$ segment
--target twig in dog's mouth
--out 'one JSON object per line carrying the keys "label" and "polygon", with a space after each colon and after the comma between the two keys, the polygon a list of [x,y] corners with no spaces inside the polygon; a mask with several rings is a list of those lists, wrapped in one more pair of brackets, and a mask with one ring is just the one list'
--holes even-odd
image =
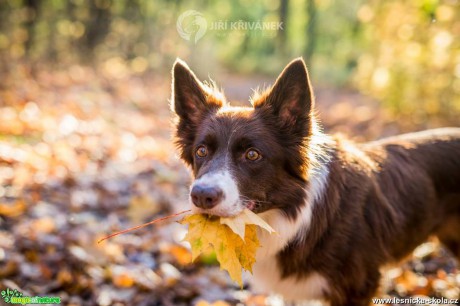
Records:
{"label": "twig in dog's mouth", "polygon": [[191,212],[191,210],[186,210],[177,213],[160,218],[151,221],[137,226],[113,233],[101,239],[97,242],[98,244],[107,239],[132,231],[145,227],[152,224],[167,220],[168,219],[173,218],[180,215]]}

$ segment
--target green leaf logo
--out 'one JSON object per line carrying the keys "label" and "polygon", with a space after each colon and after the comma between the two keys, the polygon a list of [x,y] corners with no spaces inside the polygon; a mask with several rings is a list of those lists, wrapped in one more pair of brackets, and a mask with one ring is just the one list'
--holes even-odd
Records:
{"label": "green leaf logo", "polygon": [[9,288],[6,288],[6,290],[2,290],[0,294],[3,299],[6,303],[11,303],[11,298],[14,297],[22,297],[23,295],[24,294],[20,292],[16,289],[13,290]]}

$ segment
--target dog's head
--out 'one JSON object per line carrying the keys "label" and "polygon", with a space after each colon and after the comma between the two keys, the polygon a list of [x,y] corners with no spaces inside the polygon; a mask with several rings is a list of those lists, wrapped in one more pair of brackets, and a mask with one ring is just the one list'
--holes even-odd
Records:
{"label": "dog's head", "polygon": [[224,97],[215,87],[201,83],[184,62],[177,60],[173,68],[172,107],[178,118],[176,129],[176,140],[182,160],[191,167],[195,179],[190,190],[190,199],[195,212],[205,213],[221,216],[235,216],[247,207],[257,213],[277,208],[294,217],[305,198],[305,189],[308,183],[309,151],[309,140],[312,134],[313,106],[314,99],[305,64],[302,59],[296,59],[287,66],[270,89],[252,99],[252,107],[233,107],[226,102]]}

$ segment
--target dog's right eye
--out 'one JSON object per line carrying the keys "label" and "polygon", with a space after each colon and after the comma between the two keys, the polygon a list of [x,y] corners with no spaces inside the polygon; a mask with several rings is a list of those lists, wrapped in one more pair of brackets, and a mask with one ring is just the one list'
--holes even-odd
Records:
{"label": "dog's right eye", "polygon": [[250,149],[246,152],[245,157],[246,159],[250,161],[257,161],[261,158],[261,154],[256,150],[254,149]]}
{"label": "dog's right eye", "polygon": [[200,146],[196,149],[195,154],[196,156],[202,158],[202,157],[206,157],[208,155],[208,151],[206,147],[204,146]]}

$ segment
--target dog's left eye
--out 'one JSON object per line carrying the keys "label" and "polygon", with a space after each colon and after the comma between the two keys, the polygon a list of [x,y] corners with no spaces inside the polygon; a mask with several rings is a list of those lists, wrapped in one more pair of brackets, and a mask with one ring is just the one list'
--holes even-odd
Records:
{"label": "dog's left eye", "polygon": [[256,150],[254,149],[250,149],[246,152],[245,157],[246,159],[252,161],[256,161],[260,159],[261,158],[261,154]]}
{"label": "dog's left eye", "polygon": [[196,149],[195,153],[197,157],[206,157],[208,155],[208,151],[206,147],[204,146],[200,146]]}

